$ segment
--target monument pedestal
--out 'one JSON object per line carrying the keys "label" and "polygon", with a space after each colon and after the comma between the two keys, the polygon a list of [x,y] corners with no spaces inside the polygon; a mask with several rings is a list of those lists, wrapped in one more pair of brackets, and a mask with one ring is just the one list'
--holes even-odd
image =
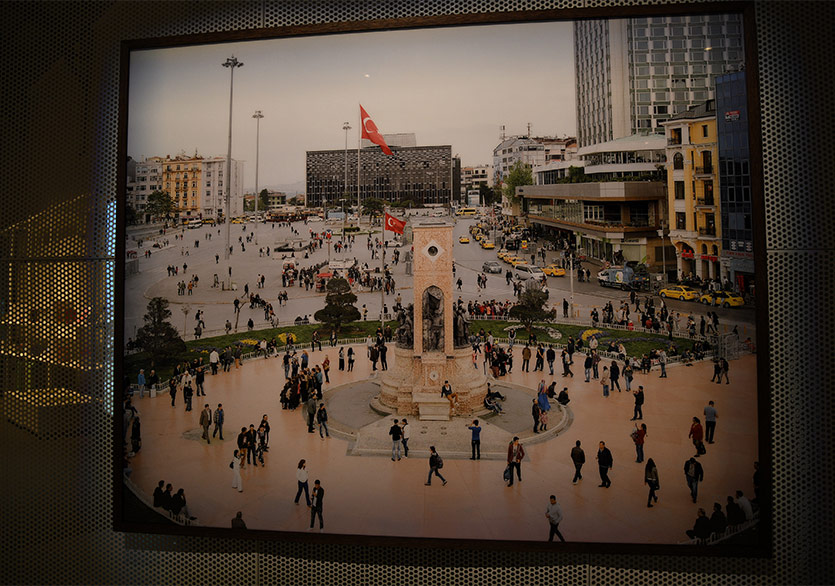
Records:
{"label": "monument pedestal", "polygon": [[456,349],[450,357],[440,353],[426,353],[422,356],[415,356],[413,350],[394,347],[395,358],[393,366],[382,373],[380,402],[396,410],[398,414],[418,416],[422,420],[448,420],[450,415],[450,403],[439,394],[444,381],[448,380],[454,393],[458,394],[457,403],[453,415],[470,415],[479,409],[486,393],[486,378],[481,369],[474,369],[472,365],[471,350],[467,348]]}
{"label": "monument pedestal", "polygon": [[[443,221],[427,220],[413,226],[414,244],[414,275],[413,284],[415,304],[397,318],[402,325],[398,329],[394,366],[381,375],[380,403],[395,410],[402,415],[416,415],[425,420],[447,420],[453,415],[470,415],[480,408],[486,392],[487,381],[482,371],[473,367],[467,322],[463,306],[456,304],[452,285],[453,263],[453,226]],[[445,381],[449,381],[453,394],[457,394],[457,402],[453,410],[448,399],[441,396],[441,389]]]}

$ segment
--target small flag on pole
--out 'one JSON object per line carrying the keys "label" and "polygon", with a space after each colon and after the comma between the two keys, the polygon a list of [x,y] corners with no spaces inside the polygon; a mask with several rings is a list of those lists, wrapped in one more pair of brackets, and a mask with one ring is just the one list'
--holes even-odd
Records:
{"label": "small flag on pole", "polygon": [[391,151],[377,127],[363,107],[360,104],[361,124],[361,138],[370,140],[371,142],[380,146],[383,152],[387,155],[393,155],[392,151]]}
{"label": "small flag on pole", "polygon": [[403,235],[404,229],[406,222],[398,219],[386,213],[385,216],[385,229]]}

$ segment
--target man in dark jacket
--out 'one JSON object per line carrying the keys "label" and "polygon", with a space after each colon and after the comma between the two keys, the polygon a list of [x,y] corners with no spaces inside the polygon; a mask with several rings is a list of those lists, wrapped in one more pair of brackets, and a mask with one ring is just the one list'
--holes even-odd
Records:
{"label": "man in dark jacket", "polygon": [[540,408],[537,402],[537,399],[533,399],[532,404],[531,412],[533,420],[533,433],[539,433],[539,429]]}
{"label": "man in dark jacket", "polygon": [[715,502],[713,508],[714,509],[710,519],[712,531],[715,535],[719,536],[723,535],[727,527],[727,520],[724,513],[722,511],[721,503]]}
{"label": "man in dark jacket", "polygon": [[633,392],[635,404],[634,405],[634,409],[632,421],[638,419],[642,419],[642,407],[644,403],[644,393],[643,386],[639,385],[637,390]]}
{"label": "man in dark jacket", "polygon": [[[513,486],[513,469],[515,468],[519,482],[521,482],[521,462],[525,455],[524,447],[519,442],[519,438],[515,436],[508,446],[507,462],[511,472],[508,486]],[[534,400],[534,406],[536,406],[536,402]]]}
{"label": "man in dark jacket", "polygon": [[590,382],[591,370],[593,366],[593,358],[591,353],[588,353],[584,361],[585,382]]}
{"label": "man in dark jacket", "polygon": [[690,490],[693,503],[696,503],[698,491],[698,483],[703,480],[703,469],[700,463],[693,457],[692,457],[684,463],[684,471],[688,486]]}
{"label": "man in dark jacket", "polygon": [[575,467],[575,474],[572,483],[577,485],[577,481],[582,478],[581,472],[583,464],[585,463],[585,455],[583,449],[582,450],[580,440],[577,440],[574,448],[572,448],[570,455]]}
{"label": "man in dark jacket", "polygon": [[310,529],[308,530],[313,531],[315,519],[318,515],[321,533],[323,530],[323,503],[324,489],[321,487],[320,480],[314,480],[314,486],[312,495]]}
{"label": "man in dark jacket", "polygon": [[153,507],[163,507],[164,484],[164,480],[160,480],[157,487],[154,491],[153,496]]}
{"label": "man in dark jacket", "polygon": [[605,442],[601,441],[599,444],[599,449],[596,457],[598,461],[599,471],[601,482],[600,487],[605,487],[607,488],[611,486],[611,482],[608,476],[608,472],[613,466],[613,458],[609,449],[605,446]]}
{"label": "man in dark jacket", "polygon": [[556,358],[556,353],[553,347],[553,345],[549,345],[548,349],[546,353],[546,359],[549,367],[550,375],[554,375],[553,366],[554,362]]}
{"label": "man in dark jacket", "polygon": [[712,529],[710,521],[707,517],[704,509],[700,508],[698,510],[698,516],[693,528],[693,529],[686,531],[687,536],[693,539],[704,540],[710,537]]}

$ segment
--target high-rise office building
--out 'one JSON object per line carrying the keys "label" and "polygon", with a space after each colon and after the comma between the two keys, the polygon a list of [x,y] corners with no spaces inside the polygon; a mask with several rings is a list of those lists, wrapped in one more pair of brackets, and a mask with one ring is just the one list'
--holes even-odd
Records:
{"label": "high-rise office building", "polygon": [[744,60],[742,20],[741,15],[701,15],[697,16],[672,16],[601,20],[579,20],[574,23],[576,90],[579,147],[609,141],[634,134],[664,133],[662,122],[694,105],[715,97],[713,80],[717,75],[740,70]]}

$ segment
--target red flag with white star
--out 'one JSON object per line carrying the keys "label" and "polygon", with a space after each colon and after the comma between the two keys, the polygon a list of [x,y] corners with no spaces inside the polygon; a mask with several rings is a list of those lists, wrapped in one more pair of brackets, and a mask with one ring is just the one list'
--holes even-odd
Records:
{"label": "red flag with white star", "polygon": [[361,124],[361,138],[370,140],[373,143],[379,145],[384,153],[387,155],[393,155],[392,151],[391,151],[377,127],[363,107],[360,104]]}

